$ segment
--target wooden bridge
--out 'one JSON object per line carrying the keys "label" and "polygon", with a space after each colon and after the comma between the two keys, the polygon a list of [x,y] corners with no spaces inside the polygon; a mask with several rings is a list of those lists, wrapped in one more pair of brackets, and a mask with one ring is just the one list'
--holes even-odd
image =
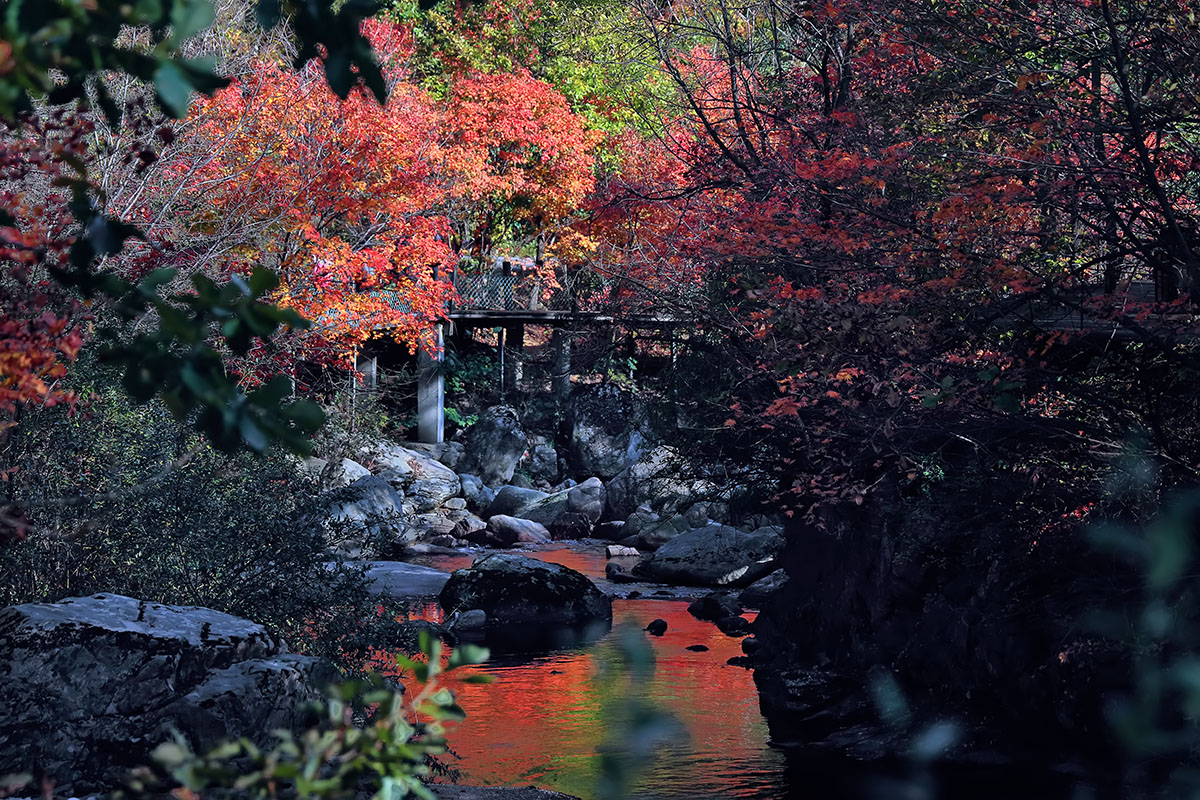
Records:
{"label": "wooden bridge", "polygon": [[[453,280],[460,300],[436,326],[436,348],[418,351],[418,442],[437,443],[444,441],[445,415],[444,371],[441,367],[446,334],[457,330],[477,328],[498,329],[499,377],[502,387],[515,382],[515,370],[505,364],[524,350],[525,326],[545,326],[553,329],[554,373],[562,377],[555,391],[567,392],[570,372],[570,331],[593,326],[620,326],[632,330],[671,330],[671,346],[674,353],[674,330],[689,323],[681,318],[663,314],[638,314],[618,315],[567,308],[546,308],[543,304],[543,291],[535,271],[502,260],[493,271],[475,274],[456,273]],[[384,291],[379,295],[396,305],[404,302],[396,293]],[[374,363],[362,371],[369,373],[368,381],[374,382]]]}

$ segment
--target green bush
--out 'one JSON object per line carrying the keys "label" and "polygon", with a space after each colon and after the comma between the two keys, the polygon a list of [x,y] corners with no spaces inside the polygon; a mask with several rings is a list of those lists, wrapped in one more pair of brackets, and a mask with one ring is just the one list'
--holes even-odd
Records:
{"label": "green bush", "polygon": [[225,455],[215,451],[156,402],[134,407],[103,372],[96,372],[80,393],[85,400],[73,413],[57,407],[26,415],[8,437],[4,453],[8,515],[24,519],[18,542],[0,547],[0,605],[57,599],[106,591],[167,603],[205,606],[261,622],[296,645],[338,655],[345,640],[372,609],[361,573],[330,560],[321,529],[303,521],[316,486],[297,476],[296,462],[287,456]]}

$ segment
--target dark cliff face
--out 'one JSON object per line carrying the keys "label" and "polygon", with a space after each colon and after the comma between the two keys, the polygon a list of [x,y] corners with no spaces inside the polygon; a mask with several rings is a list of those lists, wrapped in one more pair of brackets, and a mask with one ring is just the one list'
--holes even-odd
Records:
{"label": "dark cliff face", "polygon": [[1102,711],[1107,697],[1125,687],[1130,672],[1122,649],[1088,633],[1081,620],[1124,588],[1136,586],[1136,576],[1093,551],[1079,529],[1053,532],[1050,542],[1014,528],[1001,509],[980,504],[972,514],[933,521],[927,503],[893,496],[827,511],[821,528],[792,525],[782,560],[790,581],[765,604],[753,628],[762,648],[755,656],[756,681],[773,734],[777,739],[845,746],[848,737],[864,756],[904,747],[904,732],[884,727],[867,688],[880,671],[891,673],[911,704],[914,722],[957,719],[968,733],[964,749],[996,751],[1015,757],[1102,760],[1110,758],[1114,742]]}

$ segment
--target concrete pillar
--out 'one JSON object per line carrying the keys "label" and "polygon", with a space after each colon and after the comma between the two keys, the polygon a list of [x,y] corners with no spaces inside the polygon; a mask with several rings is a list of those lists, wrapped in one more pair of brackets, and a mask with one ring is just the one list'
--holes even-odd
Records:
{"label": "concrete pillar", "polygon": [[378,387],[378,360],[377,356],[364,357],[360,355],[357,359],[357,371],[361,374],[360,382],[361,388],[366,391],[375,391]]}
{"label": "concrete pillar", "polygon": [[444,379],[441,367],[443,359],[443,348],[444,342],[442,325],[435,327],[436,335],[436,352],[432,352],[423,347],[418,350],[418,382],[417,395],[418,417],[418,441],[425,443],[441,443],[444,439],[445,408],[444,403]]}

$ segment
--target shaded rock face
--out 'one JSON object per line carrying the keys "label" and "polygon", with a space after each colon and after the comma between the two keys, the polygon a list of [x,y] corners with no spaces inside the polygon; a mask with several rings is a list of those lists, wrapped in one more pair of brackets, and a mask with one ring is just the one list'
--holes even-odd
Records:
{"label": "shaded rock face", "polygon": [[414,540],[417,534],[403,522],[406,512],[403,496],[381,476],[367,475],[357,479],[348,486],[325,493],[319,500],[317,524],[321,525],[332,548],[336,551],[352,557],[358,557],[379,547],[385,548],[400,546]]}
{"label": "shaded rock face", "polygon": [[150,751],[177,729],[198,749],[209,748],[222,738],[246,736],[263,742],[274,728],[297,728],[307,722],[298,710],[302,704],[319,698],[327,686],[339,677],[334,667],[323,660],[289,653],[286,644],[255,623],[208,609],[145,603],[133,598],[102,594],[50,604],[18,605],[0,611],[0,774],[40,768],[57,780],[59,793],[101,791],[116,786],[130,768],[148,763]]}
{"label": "shaded rock face", "polygon": [[[1083,534],[1042,540],[1036,557],[1030,557],[1028,531],[1022,531],[978,486],[963,494],[983,508],[991,504],[993,524],[981,524],[983,513],[957,520],[925,511],[919,503],[884,494],[890,488],[882,485],[874,501],[825,509],[820,527],[790,527],[787,547],[780,559],[788,577],[767,598],[753,624],[756,641],[755,679],[773,739],[828,743],[840,748],[855,730],[860,709],[872,709],[865,689],[879,664],[896,676],[916,716],[959,719],[967,733],[966,748],[982,745],[991,753],[1039,759],[1047,754],[1111,766],[1120,751],[1104,713],[1113,697],[1128,693],[1131,670],[1126,651],[1090,637],[1080,619],[1142,578],[1091,546]],[[987,731],[980,741],[970,742],[971,728],[981,722]],[[1087,657],[1069,657],[1076,646],[1086,649]],[[860,742],[882,741],[859,736]]]}
{"label": "shaded rock face", "polygon": [[514,409],[506,406],[495,406],[486,410],[468,431],[464,457],[460,463],[460,471],[476,474],[489,486],[497,486],[511,481],[517,466],[526,452],[528,441],[526,434],[521,430],[519,417]]}
{"label": "shaded rock face", "polygon": [[747,586],[738,596],[741,604],[754,608],[760,608],[769,603],[775,594],[784,590],[787,585],[788,577],[785,570],[779,569]]}
{"label": "shaded rock face", "polygon": [[454,572],[440,594],[440,603],[447,614],[475,609],[486,612],[488,634],[497,633],[496,641],[508,636],[521,643],[552,638],[558,631],[578,631],[595,628],[602,632],[612,624],[612,602],[585,576],[566,567],[515,554],[491,554],[478,559],[471,567]]}
{"label": "shaded rock face", "polygon": [[643,447],[631,462],[608,482],[607,502],[609,515],[615,518],[625,518],[643,505],[667,518],[683,510],[702,523],[710,517],[728,518],[728,508],[726,503],[717,499],[723,496],[723,490],[713,480],[698,477],[690,478],[682,476],[697,469],[693,461],[676,448],[664,445]]}
{"label": "shaded rock face", "polygon": [[577,387],[572,393],[568,410],[568,422],[571,431],[569,457],[571,468],[578,473],[596,475],[605,480],[611,479],[632,463],[636,462],[647,445],[648,426],[645,413],[630,393],[611,384],[597,384]]}
{"label": "shaded rock face", "polygon": [[664,544],[637,566],[636,572],[647,577],[669,583],[708,586],[745,586],[773,570],[776,558],[783,547],[783,540],[772,531],[748,533],[727,526],[714,524],[680,534]]}
{"label": "shaded rock face", "polygon": [[532,480],[548,486],[559,478],[559,460],[556,448],[542,437],[537,437],[538,441],[535,443],[531,440],[532,447],[528,450],[524,463],[524,469]]}

